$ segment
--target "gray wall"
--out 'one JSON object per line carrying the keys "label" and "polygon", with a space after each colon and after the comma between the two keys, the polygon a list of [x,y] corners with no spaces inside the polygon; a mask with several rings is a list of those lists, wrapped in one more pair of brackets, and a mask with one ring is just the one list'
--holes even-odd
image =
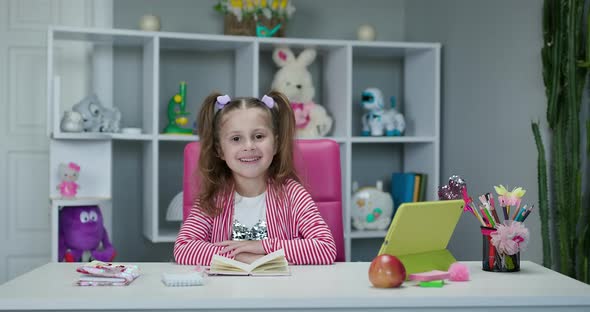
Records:
{"label": "gray wall", "polygon": [[[365,23],[370,23],[376,27],[378,40],[402,40],[404,36],[404,8],[405,2],[401,0],[370,0],[364,1],[342,0],[294,0],[296,11],[288,24],[286,33],[288,37],[340,39],[355,39],[358,26]],[[114,2],[114,28],[137,29],[139,20],[142,15],[150,13],[160,16],[163,31],[218,34],[223,34],[223,20],[221,15],[212,9],[217,0],[125,0]]]}
{"label": "gray wall", "polygon": [[[493,185],[521,186],[527,190],[526,202],[537,206],[538,198],[536,166],[537,154],[530,125],[532,120],[539,120],[546,125],[545,112],[546,103],[541,73],[540,49],[542,45],[541,18],[542,0],[511,1],[457,0],[434,1],[430,0],[413,0],[406,3],[406,33],[408,41],[437,41],[442,43],[442,112],[441,177],[445,179],[456,173],[466,179],[470,195],[474,196],[493,191]],[[450,244],[451,251],[458,259],[475,260],[481,257],[481,237],[477,222],[472,215],[464,214]],[[534,210],[526,221],[531,233],[530,247],[522,254],[522,258],[542,263],[542,245],[538,210]]]}
{"label": "gray wall", "polygon": [[[358,25],[369,22],[377,28],[378,40],[392,41],[401,40],[439,42],[443,43],[442,72],[442,126],[441,175],[443,179],[455,173],[466,178],[472,196],[493,190],[491,186],[499,184],[523,186],[527,191],[527,203],[536,203],[538,196],[536,182],[536,152],[530,128],[531,119],[544,121],[545,103],[539,52],[542,43],[541,32],[541,0],[512,1],[458,0],[437,1],[433,0],[392,1],[382,0],[350,1],[334,0],[295,0],[297,12],[288,25],[287,37],[353,39]],[[172,244],[151,244],[141,236],[141,197],[132,195],[129,188],[135,182],[139,189],[141,178],[140,165],[134,163],[141,146],[115,147],[116,159],[122,156],[123,161],[114,163],[115,172],[129,173],[125,179],[114,179],[114,203],[122,208],[115,209],[114,232],[114,243],[119,249],[120,261],[165,261],[171,258]],[[171,1],[141,0],[114,1],[114,24],[116,28],[136,29],[139,18],[146,13],[160,15],[163,31],[170,31],[222,34],[223,28],[220,16],[211,9],[215,1],[175,0]],[[481,240],[476,221],[469,215],[464,215],[449,246],[459,260],[480,260]],[[531,245],[522,257],[540,263],[542,255],[538,211],[530,216],[527,223],[531,231]],[[128,97],[127,85],[119,86],[116,82],[115,97]],[[125,77],[124,66],[116,66],[115,77]]]}

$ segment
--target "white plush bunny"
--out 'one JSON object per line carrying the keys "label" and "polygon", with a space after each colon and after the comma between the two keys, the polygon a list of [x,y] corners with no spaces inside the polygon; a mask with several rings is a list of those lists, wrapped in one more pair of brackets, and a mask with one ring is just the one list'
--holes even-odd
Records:
{"label": "white plush bunny", "polygon": [[297,136],[301,138],[309,138],[325,136],[330,132],[333,121],[323,106],[313,102],[315,91],[311,75],[307,68],[314,60],[317,52],[313,49],[306,49],[300,53],[297,59],[289,48],[277,48],[273,53],[273,60],[280,68],[275,75],[272,84],[272,88],[286,95],[289,99],[295,115],[297,130]]}

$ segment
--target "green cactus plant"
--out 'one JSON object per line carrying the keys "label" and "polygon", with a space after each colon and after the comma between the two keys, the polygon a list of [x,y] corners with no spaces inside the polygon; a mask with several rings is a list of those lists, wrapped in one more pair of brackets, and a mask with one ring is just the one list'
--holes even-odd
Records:
{"label": "green cactus plant", "polygon": [[[546,88],[547,106],[547,119],[551,140],[550,161],[548,169],[544,146],[537,121],[532,123],[532,129],[538,153],[538,174],[539,204],[543,242],[543,266],[558,270],[567,275],[588,283],[590,279],[588,266],[590,258],[590,232],[589,228],[590,206],[582,207],[583,194],[582,189],[581,137],[580,116],[581,106],[589,103],[582,103],[582,93],[588,74],[590,63],[590,29],[586,32],[586,53],[584,53],[582,26],[584,22],[584,5],[590,0],[545,0],[543,8],[543,35],[544,43],[541,53],[543,65],[543,80]],[[587,136],[587,152],[590,156],[590,136]],[[590,135],[590,121],[586,121],[586,132]],[[559,257],[553,257],[552,248],[558,250]],[[590,28],[590,23],[585,24]]]}

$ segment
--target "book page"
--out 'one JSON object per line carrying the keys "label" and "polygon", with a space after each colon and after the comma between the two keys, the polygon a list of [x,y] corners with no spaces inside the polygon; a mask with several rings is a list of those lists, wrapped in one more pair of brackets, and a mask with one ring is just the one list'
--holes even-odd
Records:
{"label": "book page", "polygon": [[265,256],[258,259],[251,263],[250,265],[252,269],[253,270],[258,267],[262,265],[275,259],[280,258],[285,259],[284,249],[280,249],[276,251],[266,255]]}
{"label": "book page", "polygon": [[244,272],[249,273],[253,267],[251,265],[232,259],[220,255],[214,254],[212,260],[210,270],[212,273],[225,271],[232,272]]}
{"label": "book page", "polygon": [[258,259],[251,264],[244,263],[239,261],[215,254],[213,257],[209,273],[213,274],[246,275],[255,272],[258,274],[263,273],[284,275],[289,273],[288,264],[282,249],[266,255]]}

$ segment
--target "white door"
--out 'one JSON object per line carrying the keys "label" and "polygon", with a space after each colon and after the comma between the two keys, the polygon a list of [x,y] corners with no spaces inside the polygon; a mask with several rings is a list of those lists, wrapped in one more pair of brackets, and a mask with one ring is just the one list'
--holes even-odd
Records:
{"label": "white door", "polygon": [[[47,25],[57,25],[87,27],[112,27],[112,0],[0,0],[0,284],[49,261],[50,257],[49,183],[49,142],[46,131],[46,79],[47,59],[46,50]],[[73,68],[82,77],[86,77],[87,67]]]}

